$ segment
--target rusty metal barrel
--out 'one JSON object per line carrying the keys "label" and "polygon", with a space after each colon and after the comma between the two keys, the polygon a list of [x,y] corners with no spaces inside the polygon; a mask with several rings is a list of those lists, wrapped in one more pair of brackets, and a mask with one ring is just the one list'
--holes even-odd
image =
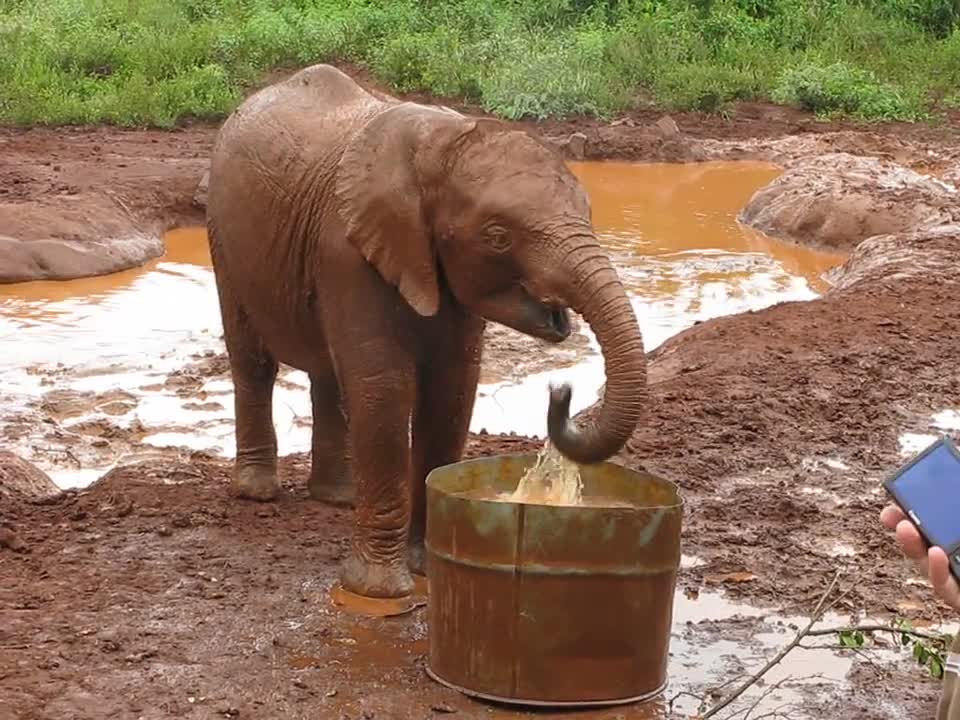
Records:
{"label": "rusty metal barrel", "polygon": [[679,565],[683,503],[676,486],[667,480],[609,462],[581,467],[584,504],[576,506],[521,504],[494,499],[498,493],[510,493],[536,458],[535,453],[481,458],[436,468],[427,477],[427,550],[429,649],[427,672],[435,681],[480,699],[525,705],[590,707],[638,702],[658,697],[666,685],[674,596]]}

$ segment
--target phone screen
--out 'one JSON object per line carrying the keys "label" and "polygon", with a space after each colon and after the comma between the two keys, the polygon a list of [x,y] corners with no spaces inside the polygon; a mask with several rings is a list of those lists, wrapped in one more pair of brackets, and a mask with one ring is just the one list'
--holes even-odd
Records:
{"label": "phone screen", "polygon": [[913,522],[918,524],[930,543],[949,550],[960,544],[960,460],[947,445],[941,444],[907,467],[891,484],[891,488],[898,497],[903,509],[909,513]]}

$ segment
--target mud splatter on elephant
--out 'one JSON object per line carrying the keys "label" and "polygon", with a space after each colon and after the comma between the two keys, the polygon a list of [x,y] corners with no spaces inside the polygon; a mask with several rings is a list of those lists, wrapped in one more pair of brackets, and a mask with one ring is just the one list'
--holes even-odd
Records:
{"label": "mud splatter on elephant", "polygon": [[547,421],[551,440],[567,456],[582,463],[602,461],[618,451],[633,431],[646,400],[646,367],[641,332],[618,276],[595,239],[586,192],[555,152],[498,121],[474,118],[446,109],[372,96],[335,68],[318,64],[253,95],[229,117],[219,133],[212,158],[207,215],[213,263],[236,396],[236,457],[233,484],[245,497],[267,501],[278,493],[276,436],[271,413],[273,387],[279,361],[310,374],[313,416],[311,496],[322,501],[355,505],[355,533],[340,576],[345,589],[371,597],[400,597],[412,592],[410,569],[422,572],[425,519],[424,476],[434,467],[460,459],[473,410],[485,320],[557,343],[569,336],[568,309],[580,312],[598,336],[608,369],[604,403],[596,424],[579,430],[569,418],[570,388],[552,390]]}

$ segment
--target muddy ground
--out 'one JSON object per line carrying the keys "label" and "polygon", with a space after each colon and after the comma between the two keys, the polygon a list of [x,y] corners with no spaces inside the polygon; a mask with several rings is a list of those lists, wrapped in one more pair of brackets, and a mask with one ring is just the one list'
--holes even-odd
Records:
{"label": "muddy ground", "polygon": [[[0,495],[3,532],[0,547],[0,718],[316,717],[351,718],[506,717],[429,683],[421,670],[427,641],[422,610],[391,620],[357,620],[332,607],[327,595],[349,538],[350,514],[310,502],[303,491],[308,458],[298,454],[283,459],[284,498],[266,507],[228,497],[228,462],[198,453],[171,450],[144,464],[119,468],[88,490],[36,504]],[[673,338],[651,354],[649,416],[621,456],[627,464],[667,475],[681,486],[688,506],[683,551],[701,562],[681,570],[681,586],[691,596],[723,588],[728,596],[800,616],[809,611],[839,568],[848,594],[841,610],[885,617],[901,613],[919,621],[949,620],[876,522],[885,499],[878,483],[900,460],[898,438],[905,431],[930,432],[930,414],[960,405],[960,383],[953,360],[960,355],[960,271],[956,266],[960,229],[949,225],[865,242],[823,298],[705,322]],[[193,125],[173,132],[90,129],[0,130],[0,280],[70,276],[78,268],[87,274],[128,266],[135,254],[89,247],[106,236],[126,237],[132,227],[149,239],[168,227],[202,221],[202,193],[196,195],[215,128]],[[741,158],[773,160],[789,167],[806,157],[835,153],[880,159],[938,177],[952,178],[960,163],[955,122],[939,128],[908,126],[861,127],[820,122],[786,109],[745,104],[729,119],[637,113],[608,124],[586,121],[525,126],[558,143],[570,157],[674,161]],[[914,669],[898,668],[879,682],[870,671],[854,671],[844,687],[829,685],[806,697],[806,712],[845,718],[931,717],[939,686]],[[82,435],[76,455],[114,443],[136,444],[137,433],[102,422]],[[470,439],[470,454],[533,450],[539,440],[478,434]],[[222,357],[204,358],[170,380],[190,394],[200,387],[190,379],[227,376]],[[54,439],[70,407],[41,408]],[[493,343],[487,366],[509,356],[508,343]],[[642,717],[636,709],[597,714],[597,718]],[[79,248],[89,265],[78,266],[70,253]],[[145,240],[141,257],[163,251]],[[800,232],[791,240],[815,243],[820,238]],[[103,402],[131,402],[121,393]]]}

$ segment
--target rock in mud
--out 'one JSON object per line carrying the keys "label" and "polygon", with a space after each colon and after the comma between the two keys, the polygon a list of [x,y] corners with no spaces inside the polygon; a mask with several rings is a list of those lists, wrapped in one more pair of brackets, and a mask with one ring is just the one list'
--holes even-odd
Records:
{"label": "rock in mud", "polygon": [[677,137],[681,134],[677,123],[671,116],[667,115],[660,118],[655,125],[656,130],[664,137],[672,139]]}
{"label": "rock in mud", "polygon": [[105,129],[67,130],[56,128],[4,135],[0,140],[4,150],[0,171],[0,284],[43,279],[70,279],[101,275],[141,265],[164,254],[161,234],[168,228],[197,221],[200,214],[189,202],[204,168],[211,139],[210,132],[174,134],[148,131],[118,133]]}
{"label": "rock in mud", "polygon": [[31,241],[0,235],[0,284],[45,279],[72,279],[106,274],[137,266],[162,255],[164,246],[159,235],[142,234],[134,231],[129,236],[98,241],[81,242],[53,237],[46,237]]}
{"label": "rock in mud", "polygon": [[31,463],[8,451],[0,451],[0,503],[5,504],[11,500],[33,502],[48,500],[61,492],[54,482],[41,470]]}
{"label": "rock in mud", "polygon": [[835,290],[842,290],[867,281],[894,281],[920,276],[945,283],[960,283],[960,275],[957,271],[956,260],[960,255],[960,224],[948,224],[923,228],[906,233],[882,235],[869,238],[860,244],[844,264],[829,271],[825,276]]}
{"label": "rock in mud", "polygon": [[843,250],[852,249],[868,237],[900,233],[921,227],[945,224],[960,220],[959,194],[953,186],[938,179],[920,174],[888,160],[841,153],[831,153],[800,161],[790,167],[777,179],[756,193],[739,216],[740,221],[773,236],[811,245]]}
{"label": "rock in mud", "polygon": [[206,208],[209,184],[209,170],[207,170],[202,177],[193,196],[193,202],[195,206],[202,209]]}
{"label": "rock in mud", "polygon": [[545,143],[551,146],[561,153],[565,158],[575,160],[585,160],[588,137],[582,133],[575,132],[567,136],[561,137],[547,137],[541,138]]}

